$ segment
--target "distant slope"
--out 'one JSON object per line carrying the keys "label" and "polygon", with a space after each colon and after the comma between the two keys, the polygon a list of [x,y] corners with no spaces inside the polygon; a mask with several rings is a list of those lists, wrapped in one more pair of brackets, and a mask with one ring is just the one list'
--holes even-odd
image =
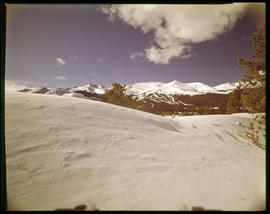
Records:
{"label": "distant slope", "polygon": [[8,200],[9,210],[53,210],[59,208],[70,208],[80,204],[85,204],[89,210],[95,207],[101,210],[189,210],[193,206],[201,206],[207,209],[230,210],[261,210],[265,208],[265,151],[250,143],[245,136],[245,130],[252,115],[244,114],[201,116],[181,117],[172,119],[105,103],[69,97],[17,92],[5,94],[7,179]]}

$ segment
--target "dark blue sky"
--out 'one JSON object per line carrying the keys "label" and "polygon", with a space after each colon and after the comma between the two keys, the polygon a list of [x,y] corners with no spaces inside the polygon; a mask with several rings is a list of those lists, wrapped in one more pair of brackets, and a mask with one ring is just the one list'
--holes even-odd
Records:
{"label": "dark blue sky", "polygon": [[222,83],[239,81],[245,73],[237,68],[237,56],[249,57],[253,52],[251,37],[258,27],[247,14],[236,22],[232,30],[219,36],[213,40],[191,44],[193,57],[187,58],[172,58],[168,64],[156,64],[142,57],[131,59],[130,54],[141,51],[149,47],[154,38],[154,31],[144,34],[140,29],[124,23],[119,19],[110,22],[107,15],[98,10],[96,5],[7,5],[7,41],[6,50],[7,54],[6,79],[28,86],[67,87],[72,87],[89,83],[100,83],[108,87],[114,81],[129,85],[138,82],[158,81],[165,82],[176,80],[183,82],[202,82],[214,86]]}

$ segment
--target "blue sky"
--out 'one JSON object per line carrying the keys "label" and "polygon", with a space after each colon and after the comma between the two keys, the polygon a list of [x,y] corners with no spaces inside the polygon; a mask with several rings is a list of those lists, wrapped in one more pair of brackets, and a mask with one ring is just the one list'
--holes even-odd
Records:
{"label": "blue sky", "polygon": [[259,21],[254,19],[253,12],[259,13],[260,17],[264,17],[263,10],[258,10],[257,6],[246,4],[231,5],[224,7],[216,5],[211,8],[207,5],[201,6],[195,5],[188,7],[182,7],[178,5],[166,6],[156,5],[61,5],[17,5],[7,5],[6,79],[30,87],[42,86],[53,87],[71,87],[93,83],[100,83],[109,88],[114,81],[129,85],[138,82],[151,82],[155,81],[168,82],[175,80],[183,82],[201,82],[214,86],[222,83],[239,81],[243,77],[244,71],[237,68],[237,56],[247,57],[253,54],[251,36],[256,31]]}

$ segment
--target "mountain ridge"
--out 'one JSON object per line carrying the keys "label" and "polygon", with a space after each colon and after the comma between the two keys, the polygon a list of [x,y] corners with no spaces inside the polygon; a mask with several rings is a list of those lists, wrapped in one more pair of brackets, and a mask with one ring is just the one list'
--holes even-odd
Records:
{"label": "mountain ridge", "polygon": [[[157,94],[164,94],[171,95],[169,94],[189,95],[193,96],[194,95],[210,93],[225,93],[227,94],[233,91],[237,86],[239,82],[231,83],[226,83],[220,84],[216,86],[210,86],[201,82],[192,82],[186,83],[175,80],[167,83],[161,82],[140,82],[129,85],[126,86],[126,94],[130,94],[137,95],[154,93]],[[77,91],[85,91],[91,93],[104,94],[106,89],[109,89],[100,84],[90,84],[92,83],[80,86],[76,86],[72,88],[48,88],[44,87],[38,88],[25,88],[19,91],[39,93],[37,92],[41,90],[43,92],[47,94],[51,94],[62,95],[67,93],[71,93]]]}
{"label": "mountain ridge", "polygon": [[213,87],[203,83],[199,82],[194,82],[186,83],[175,80],[173,81],[168,83],[158,82],[148,82],[136,83],[129,86],[127,86],[127,94],[133,94],[135,95],[155,93],[160,94],[164,94],[171,95],[171,94],[192,95],[190,96],[209,93],[224,93],[228,94],[232,92],[237,86],[239,82],[231,83],[224,83]]}
{"label": "mountain ridge", "polygon": [[[224,83],[213,87],[200,82],[185,83],[175,80],[169,83],[157,82],[143,82],[130,85],[126,87],[126,95],[131,95],[132,99],[136,100],[136,104],[137,108],[146,110],[146,111],[159,114],[161,112],[174,112],[177,105],[178,111],[187,111],[187,109],[191,110],[199,107],[203,105],[207,105],[212,108],[216,107],[223,99],[228,99],[229,95],[237,85],[239,83]],[[81,86],[76,86],[72,88],[53,88],[47,89],[46,87],[32,89],[26,88],[19,91],[21,92],[36,93],[71,97],[88,99],[107,102],[107,99],[105,95],[106,88],[100,84],[88,84]]]}

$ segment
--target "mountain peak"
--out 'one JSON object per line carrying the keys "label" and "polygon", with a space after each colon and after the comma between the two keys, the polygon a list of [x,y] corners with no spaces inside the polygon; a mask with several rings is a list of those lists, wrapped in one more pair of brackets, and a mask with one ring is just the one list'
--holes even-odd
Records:
{"label": "mountain peak", "polygon": [[171,82],[169,83],[176,84],[181,83],[179,81],[175,80],[174,80]]}

